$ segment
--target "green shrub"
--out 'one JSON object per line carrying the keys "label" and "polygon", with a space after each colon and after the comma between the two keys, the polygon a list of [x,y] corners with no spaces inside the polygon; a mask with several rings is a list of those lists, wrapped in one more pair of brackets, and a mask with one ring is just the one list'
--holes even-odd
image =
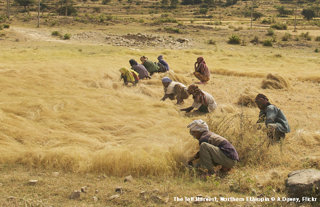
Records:
{"label": "green shrub", "polygon": [[293,14],[293,10],[284,9],[286,8],[284,6],[280,6],[278,7],[277,8],[277,9],[279,13],[280,14],[277,16],[283,17],[287,17],[285,16],[292,15]]}
{"label": "green shrub", "polygon": [[241,46],[246,46],[247,44],[248,43],[244,40],[241,40]]}
{"label": "green shrub", "polygon": [[309,32],[305,32],[307,33],[302,33],[301,32],[300,37],[308,41],[311,41],[312,38],[311,37],[309,34]]}
{"label": "green shrub", "polygon": [[316,16],[314,10],[311,8],[307,9],[303,9],[301,13],[304,17],[305,19],[310,20],[314,18]]}
{"label": "green shrub", "polygon": [[[263,15],[262,13],[255,11],[252,13],[253,19],[254,21],[261,18]],[[251,17],[251,10],[247,10],[243,12],[243,15],[246,17]]]}
{"label": "green shrub", "polygon": [[111,2],[111,0],[102,0],[102,4],[105,5]]}
{"label": "green shrub", "polygon": [[53,36],[57,36],[61,37],[62,35],[61,36],[60,32],[56,31],[54,31],[50,34]]}
{"label": "green shrub", "polygon": [[314,51],[314,52],[318,53],[319,51],[317,47]]}
{"label": "green shrub", "polygon": [[231,44],[240,44],[241,42],[241,40],[239,36],[235,34],[234,34],[230,37],[229,38],[228,43]]}
{"label": "green shrub", "polygon": [[263,41],[263,46],[272,47],[273,46],[272,41],[271,39],[268,39]]}
{"label": "green shrub", "polygon": [[272,28],[279,30],[287,30],[287,25],[282,23],[278,23],[271,25],[271,29]]}
{"label": "green shrub", "polygon": [[0,13],[0,23],[2,23],[6,22],[7,18],[7,16],[5,15],[1,15]]}
{"label": "green shrub", "polygon": [[183,32],[178,28],[166,27],[164,28],[166,32],[171,33],[178,33],[179,34]]}
{"label": "green shrub", "polygon": [[317,36],[315,39],[315,41],[320,41],[320,36]]}
{"label": "green shrub", "polygon": [[271,28],[270,27],[267,31],[267,34],[265,35],[269,36],[273,36],[275,34],[273,29]]}
{"label": "green shrub", "polygon": [[208,39],[208,44],[212,45],[216,45],[216,41],[215,41],[211,39],[209,41]]}
{"label": "green shrub", "polygon": [[178,21],[176,19],[168,17],[164,18],[160,18],[155,20],[154,23],[155,24],[171,23],[178,23]]}
{"label": "green shrub", "polygon": [[65,40],[69,40],[71,38],[71,34],[67,33],[65,35],[64,33],[63,39]]}
{"label": "green shrub", "polygon": [[169,17],[169,14],[165,13],[163,14],[161,14],[160,17],[163,18]]}
{"label": "green shrub", "polygon": [[207,8],[200,8],[199,13],[200,14],[207,14],[208,10]]}
{"label": "green shrub", "polygon": [[272,24],[271,19],[264,19],[260,22],[263,24],[271,24],[271,22]]}
{"label": "green shrub", "polygon": [[282,41],[287,41],[291,39],[291,34],[289,33],[284,33],[286,34],[282,37]]}
{"label": "green shrub", "polygon": [[[77,10],[78,12],[77,8],[76,8],[72,5],[68,5],[67,8],[67,15],[70,16],[76,16],[77,14]],[[63,17],[66,13],[66,6],[62,6],[61,8],[60,6],[57,10],[58,14],[62,15]]]}
{"label": "green shrub", "polygon": [[9,24],[5,24],[4,23],[3,28],[8,29],[10,28],[10,25]]}
{"label": "green shrub", "polygon": [[259,40],[258,36],[255,36],[250,42],[254,44],[259,44]]}
{"label": "green shrub", "polygon": [[101,8],[99,7],[93,7],[94,14],[95,13],[101,13]]}

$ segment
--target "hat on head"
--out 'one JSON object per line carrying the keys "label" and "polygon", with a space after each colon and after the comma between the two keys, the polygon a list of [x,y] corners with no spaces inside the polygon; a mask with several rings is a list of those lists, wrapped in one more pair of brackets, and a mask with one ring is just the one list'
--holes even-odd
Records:
{"label": "hat on head", "polygon": [[163,55],[159,55],[157,59],[159,60],[163,59]]}
{"label": "hat on head", "polygon": [[162,78],[162,83],[171,83],[172,81],[169,77],[166,77]]}
{"label": "hat on head", "polygon": [[130,59],[129,62],[131,66],[135,65],[139,65],[138,64],[134,59]]}
{"label": "hat on head", "polygon": [[260,99],[266,99],[264,100],[268,101],[270,100],[263,94],[258,94],[255,99],[255,101],[258,101]]}
{"label": "hat on head", "polygon": [[189,130],[192,131],[197,131],[202,132],[209,131],[208,125],[203,120],[199,119],[200,120],[195,120],[188,125],[187,128],[191,129]]}

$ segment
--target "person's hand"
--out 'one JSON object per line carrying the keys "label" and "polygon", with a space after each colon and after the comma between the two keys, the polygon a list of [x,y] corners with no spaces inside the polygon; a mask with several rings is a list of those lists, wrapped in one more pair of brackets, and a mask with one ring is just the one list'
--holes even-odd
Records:
{"label": "person's hand", "polygon": [[193,108],[188,108],[187,110],[186,108],[186,113],[189,113],[192,109]]}
{"label": "person's hand", "polygon": [[261,124],[256,124],[256,128],[257,130],[261,130],[262,128]]}
{"label": "person's hand", "polygon": [[261,123],[265,121],[266,116],[265,115],[261,115],[263,116],[260,116],[256,123]]}

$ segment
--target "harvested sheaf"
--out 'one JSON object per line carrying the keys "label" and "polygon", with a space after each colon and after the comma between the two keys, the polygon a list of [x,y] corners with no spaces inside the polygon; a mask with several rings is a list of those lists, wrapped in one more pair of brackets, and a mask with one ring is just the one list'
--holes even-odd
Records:
{"label": "harvested sheaf", "polygon": [[258,93],[259,92],[252,91],[252,90],[247,88],[241,95],[240,93],[240,96],[237,102],[237,104],[241,106],[252,107],[256,107],[255,98]]}
{"label": "harvested sheaf", "polygon": [[260,73],[244,72],[231,71],[223,69],[215,69],[217,70],[212,70],[211,73],[214,74],[229,76],[246,77],[254,77],[252,78],[264,77],[264,75]]}
{"label": "harvested sheaf", "polygon": [[187,85],[192,82],[191,79],[190,79],[184,75],[181,75],[177,73],[170,71],[166,73],[159,73],[152,76],[152,79],[157,79],[161,84],[161,79],[166,76],[170,78],[171,80],[179,82],[184,84]]}
{"label": "harvested sheaf", "polygon": [[298,79],[302,81],[309,81],[313,82],[320,83],[320,77],[315,77],[317,76],[313,77],[299,77]]}
{"label": "harvested sheaf", "polygon": [[241,94],[238,100],[237,104],[241,106],[252,107],[256,107],[255,100],[254,102],[256,94]]}
{"label": "harvested sheaf", "polygon": [[268,74],[265,81],[264,79],[262,82],[261,88],[266,89],[282,89],[289,88],[289,83],[286,79],[279,75]]}

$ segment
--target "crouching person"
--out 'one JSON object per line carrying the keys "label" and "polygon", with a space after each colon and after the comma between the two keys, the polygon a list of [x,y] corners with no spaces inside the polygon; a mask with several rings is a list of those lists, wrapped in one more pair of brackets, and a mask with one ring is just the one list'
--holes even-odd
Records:
{"label": "crouching person", "polygon": [[124,68],[120,68],[122,69],[119,69],[120,73],[121,73],[120,80],[123,79],[125,85],[128,85],[128,83],[133,83],[131,84],[136,85],[139,81],[138,73],[131,69]]}
{"label": "crouching person", "polygon": [[273,141],[279,141],[284,138],[285,138],[285,134],[290,132],[290,127],[288,123],[288,121],[282,111],[277,107],[269,102],[269,99],[263,94],[258,94],[255,99],[255,102],[260,110],[259,117],[257,123],[265,122],[265,124],[267,128],[267,136]]}
{"label": "crouching person", "polygon": [[185,111],[188,113],[194,109],[196,107],[198,112],[207,113],[214,111],[216,109],[217,105],[213,96],[206,92],[199,89],[197,85],[192,84],[192,85],[189,86],[187,90],[189,94],[191,94],[193,97],[194,102],[193,102],[192,106],[188,107],[189,108],[180,109],[180,111]]}
{"label": "crouching person", "polygon": [[233,145],[226,139],[221,136],[209,131],[208,125],[200,119],[201,120],[195,120],[186,127],[190,129],[190,134],[199,141],[200,148],[198,153],[187,163],[191,166],[194,160],[199,159],[198,168],[207,169],[207,175],[209,176],[215,173],[213,168],[218,165],[222,166],[221,170],[224,172],[228,171],[239,161],[239,157],[237,152]]}
{"label": "crouching person", "polygon": [[161,100],[163,101],[169,98],[172,100],[177,99],[177,104],[181,104],[185,101],[183,100],[186,99],[190,96],[189,95],[187,91],[187,87],[181,83],[179,82],[172,81],[169,77],[165,77],[163,78],[162,79],[162,83],[164,87],[164,91],[165,93],[162,99]]}

